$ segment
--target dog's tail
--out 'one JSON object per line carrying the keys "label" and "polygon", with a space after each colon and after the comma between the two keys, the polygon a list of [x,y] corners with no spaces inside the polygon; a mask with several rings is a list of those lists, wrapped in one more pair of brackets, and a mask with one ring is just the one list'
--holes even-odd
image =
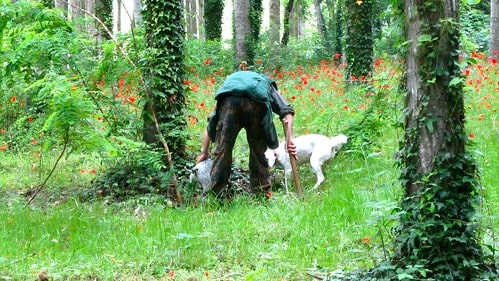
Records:
{"label": "dog's tail", "polygon": [[336,136],[330,138],[330,139],[332,143],[332,147],[337,150],[341,148],[343,145],[347,143],[348,139],[347,135],[341,134]]}

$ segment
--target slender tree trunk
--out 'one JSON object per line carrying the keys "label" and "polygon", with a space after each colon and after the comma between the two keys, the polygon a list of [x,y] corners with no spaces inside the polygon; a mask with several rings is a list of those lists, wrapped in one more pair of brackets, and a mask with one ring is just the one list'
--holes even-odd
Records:
{"label": "slender tree trunk", "polygon": [[270,41],[272,46],[276,46],[279,44],[280,34],[281,21],[280,12],[280,0],[270,0],[269,3],[270,7],[269,20],[270,24],[269,25],[269,31]]}
{"label": "slender tree trunk", "polygon": [[139,0],[134,0],[133,19],[133,25],[134,27],[138,27],[142,25],[142,8],[141,1]]}
{"label": "slender tree trunk", "polygon": [[280,63],[276,60],[279,56],[280,52],[280,31],[281,26],[280,7],[280,0],[270,0],[269,3],[270,7],[269,11],[269,38],[271,49],[271,53],[269,57],[269,62],[272,67],[279,68]]}
{"label": "slender tree trunk", "polygon": [[499,57],[499,0],[491,0],[490,3],[491,7],[490,18],[490,36],[489,51],[489,55],[492,56]]}
{"label": "slender tree trunk", "polygon": [[281,45],[286,47],[289,41],[290,31],[290,21],[293,9],[294,4],[294,0],[288,0],[288,2],[285,8],[284,15],[284,31],[283,36],[281,41]]}
{"label": "slender tree trunk", "polygon": [[313,2],[315,10],[316,20],[319,34],[322,40],[323,45],[326,52],[329,52],[331,49],[329,42],[328,35],[328,33],[326,25],[324,21],[324,18],[321,7],[321,0],[313,0]]}
{"label": "slender tree trunk", "polygon": [[248,46],[248,41],[250,37],[251,27],[249,16],[250,0],[234,0],[234,23],[235,29],[234,33],[235,43],[235,57],[236,69],[243,63],[248,64],[249,57]]}
{"label": "slender tree trunk", "polygon": [[112,32],[113,28],[113,0],[96,0],[94,5],[95,9],[95,16],[100,19],[105,26],[105,28],[98,23],[96,27],[97,33],[97,42],[102,42],[105,40],[110,39],[110,34],[106,30],[106,29]]}

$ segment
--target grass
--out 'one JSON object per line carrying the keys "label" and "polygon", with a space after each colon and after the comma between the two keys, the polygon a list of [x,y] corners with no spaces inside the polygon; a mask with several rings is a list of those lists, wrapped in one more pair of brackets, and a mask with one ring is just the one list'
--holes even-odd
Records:
{"label": "grass", "polygon": [[[391,227],[397,224],[392,215],[402,192],[393,155],[397,150],[401,132],[385,125],[375,150],[355,151],[344,150],[324,167],[325,181],[318,191],[309,191],[315,182],[315,176],[307,166],[300,167],[300,176],[304,190],[304,198],[298,199],[280,189],[274,190],[271,198],[258,198],[242,195],[224,204],[208,198],[197,203],[178,208],[168,205],[164,198],[154,195],[133,198],[120,202],[103,199],[83,203],[78,196],[103,168],[95,155],[72,154],[65,159],[32,205],[26,206],[30,188],[43,182],[57,156],[57,152],[41,158],[32,149],[25,152],[1,151],[0,175],[0,280],[33,280],[44,273],[55,280],[312,280],[308,273],[322,276],[360,268],[368,268],[384,258],[390,251]],[[349,126],[347,121],[356,118],[367,100],[354,92],[344,92],[340,86],[331,82],[330,72],[317,74],[320,68],[312,67],[294,78],[290,71],[278,81],[283,93],[291,100],[297,111],[295,134],[311,132],[333,134]],[[499,136],[497,121],[498,94],[493,86],[467,95],[468,128],[473,135],[475,156],[480,165],[484,202],[478,211],[484,232],[497,233],[499,208],[498,171]],[[198,120],[204,120],[212,107],[208,90],[207,94],[191,95],[190,100]],[[199,150],[203,122],[192,122],[189,128],[192,136],[190,150]],[[388,102],[393,105],[387,109],[390,120],[397,119],[400,98],[391,93]],[[246,148],[243,140],[238,142],[236,157],[244,165]],[[485,234],[483,239],[497,248],[497,241]],[[473,79],[480,79],[479,73],[472,71]],[[303,89],[303,79],[309,79],[309,84]],[[320,78],[313,80],[314,72]],[[201,78],[197,83],[203,87]]]}

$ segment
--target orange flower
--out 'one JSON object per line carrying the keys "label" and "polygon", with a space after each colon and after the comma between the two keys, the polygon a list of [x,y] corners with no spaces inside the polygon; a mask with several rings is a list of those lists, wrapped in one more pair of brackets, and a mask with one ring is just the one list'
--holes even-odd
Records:
{"label": "orange flower", "polygon": [[474,139],[475,137],[476,136],[472,133],[469,133],[468,136],[470,139]]}
{"label": "orange flower", "polygon": [[28,117],[27,120],[28,122],[32,122],[33,120],[33,118],[32,117]]}
{"label": "orange flower", "polygon": [[209,58],[205,60],[204,63],[205,66],[209,66],[211,63],[211,58]]}
{"label": "orange flower", "polygon": [[17,97],[16,96],[12,96],[11,98],[11,102],[14,103],[17,101]]}
{"label": "orange flower", "polygon": [[5,145],[0,146],[0,151],[4,151],[8,149],[8,144],[3,144]]}
{"label": "orange flower", "polygon": [[128,102],[131,103],[135,103],[136,99],[135,97],[128,97]]}
{"label": "orange flower", "polygon": [[369,244],[371,241],[370,237],[367,237],[367,236],[363,238],[363,242],[366,244]]}

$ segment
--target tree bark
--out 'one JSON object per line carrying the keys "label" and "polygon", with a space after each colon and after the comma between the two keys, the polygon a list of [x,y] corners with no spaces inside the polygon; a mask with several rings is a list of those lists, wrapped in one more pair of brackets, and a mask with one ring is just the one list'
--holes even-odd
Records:
{"label": "tree bark", "polygon": [[400,224],[397,228],[396,239],[398,246],[395,256],[389,263],[396,265],[396,271],[405,270],[418,266],[423,273],[411,273],[413,279],[453,280],[480,280],[479,276],[485,268],[483,253],[475,232],[476,222],[473,218],[478,192],[477,170],[472,155],[466,151],[467,134],[464,125],[464,108],[463,85],[459,63],[459,33],[458,24],[459,12],[457,0],[406,0],[405,5],[406,26],[408,47],[407,60],[407,94],[405,102],[405,133],[400,155],[401,179],[405,193],[401,203]]}
{"label": "tree bark", "polygon": [[490,16],[490,35],[489,52],[489,56],[495,56],[497,59],[499,56],[499,0],[491,0],[490,3],[491,7]]}
{"label": "tree bark", "polygon": [[324,17],[321,8],[321,0],[313,0],[313,2],[315,10],[316,20],[318,31],[319,34],[326,52],[329,52],[331,48],[329,42],[327,29],[326,25],[324,21]]}
{"label": "tree bark", "polygon": [[289,41],[290,31],[290,21],[293,9],[294,4],[294,0],[288,0],[288,2],[285,8],[284,15],[284,29],[283,36],[281,41],[281,45],[286,47]]}
{"label": "tree bark", "polygon": [[249,16],[250,0],[234,0],[234,22],[235,30],[234,34],[235,44],[235,65],[236,69],[243,63],[247,64],[249,59],[248,46],[248,41],[250,37],[251,27]]}
{"label": "tree bark", "polygon": [[346,53],[347,67],[348,76],[358,78],[362,76],[367,76],[371,74],[372,70],[374,50],[374,44],[372,24],[374,15],[373,14],[373,0],[365,0],[363,1],[345,1],[347,13],[345,14],[346,32],[346,45],[345,49]]}

